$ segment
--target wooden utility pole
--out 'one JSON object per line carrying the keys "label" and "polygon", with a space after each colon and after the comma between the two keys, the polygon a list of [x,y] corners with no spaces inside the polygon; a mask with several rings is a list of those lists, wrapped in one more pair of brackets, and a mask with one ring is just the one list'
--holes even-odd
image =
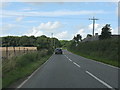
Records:
{"label": "wooden utility pole", "polygon": [[51,45],[53,49],[53,33],[51,33]]}
{"label": "wooden utility pole", "polygon": [[95,20],[99,20],[99,19],[92,17],[94,18],[90,18],[89,20],[93,20],[93,36],[94,36],[95,24]]}

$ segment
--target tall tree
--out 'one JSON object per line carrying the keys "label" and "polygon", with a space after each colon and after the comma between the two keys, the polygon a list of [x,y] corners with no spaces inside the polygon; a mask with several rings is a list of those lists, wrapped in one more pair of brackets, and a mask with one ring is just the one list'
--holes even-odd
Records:
{"label": "tall tree", "polygon": [[79,34],[76,35],[78,36],[74,36],[73,40],[78,43],[80,41],[82,41],[82,36]]}
{"label": "tall tree", "polygon": [[110,24],[106,24],[102,29],[101,35],[98,37],[101,39],[106,39],[111,37],[111,31]]}
{"label": "tall tree", "polygon": [[77,39],[79,41],[77,42],[82,41],[82,36],[79,34],[77,34]]}
{"label": "tall tree", "polygon": [[73,39],[76,43],[77,41],[77,37],[75,35]]}

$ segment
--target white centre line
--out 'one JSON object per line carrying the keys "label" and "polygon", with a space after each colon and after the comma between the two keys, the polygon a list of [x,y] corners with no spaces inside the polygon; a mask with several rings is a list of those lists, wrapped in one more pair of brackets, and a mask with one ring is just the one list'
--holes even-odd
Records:
{"label": "white centre line", "polygon": [[64,56],[69,59],[66,55]]}
{"label": "white centre line", "polygon": [[88,71],[85,72],[100,82],[107,87],[113,89],[111,90],[116,90],[112,88],[114,87],[112,87],[103,81],[98,78],[94,75]]}
{"label": "white centre line", "polygon": [[76,64],[78,63],[73,62],[76,66],[80,67],[80,65]]}
{"label": "white centre line", "polygon": [[[80,67],[80,65],[76,64],[78,63],[73,62],[76,66]],[[67,58],[68,58],[68,60],[72,62],[71,58],[70,60],[65,54],[64,56]]]}
{"label": "white centre line", "polygon": [[71,59],[68,60],[73,61]]}

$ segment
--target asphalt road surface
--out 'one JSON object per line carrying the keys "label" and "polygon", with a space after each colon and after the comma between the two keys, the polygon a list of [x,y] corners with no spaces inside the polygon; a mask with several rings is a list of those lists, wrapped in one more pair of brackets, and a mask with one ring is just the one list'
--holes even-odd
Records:
{"label": "asphalt road surface", "polygon": [[110,88],[114,90],[114,88],[118,88],[118,71],[119,69],[117,68],[106,64],[100,63],[96,61],[88,59],[85,58],[71,53],[65,50],[64,49],[64,53],[61,55],[55,55],[54,53],[44,65],[38,69],[21,84],[18,88]]}

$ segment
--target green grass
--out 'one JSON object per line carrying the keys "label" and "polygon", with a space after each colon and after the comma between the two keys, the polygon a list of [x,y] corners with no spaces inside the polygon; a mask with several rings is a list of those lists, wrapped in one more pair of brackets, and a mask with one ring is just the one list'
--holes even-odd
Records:
{"label": "green grass", "polygon": [[103,58],[94,56],[90,56],[79,52],[75,52],[70,50],[69,51],[80,56],[82,56],[86,58],[91,59],[96,61],[103,62],[103,63],[112,65],[118,67],[120,67],[120,64],[119,66],[118,61],[110,60]]}
{"label": "green grass", "polygon": [[[3,80],[2,84],[3,86],[1,87],[5,88],[8,87],[13,83],[22,78],[24,78],[28,76],[33,72],[39,67],[46,61],[48,60],[48,58],[52,55],[50,54],[48,55],[46,51],[46,54],[44,50],[43,52],[41,51],[39,52],[30,53],[23,55],[22,55],[18,57],[16,57],[12,59],[12,63],[7,62],[6,64],[3,64],[3,75],[2,82]],[[8,65],[10,66],[5,66]]]}
{"label": "green grass", "polygon": [[119,55],[120,55],[118,51],[118,47],[120,47],[118,43],[118,38],[112,38],[110,39],[102,40],[89,42],[79,43],[77,47],[76,47],[74,42],[69,45],[68,50],[71,51],[71,52],[84,57],[98,61],[108,64],[118,67],[120,67],[120,64],[117,63],[119,63],[118,60]]}

